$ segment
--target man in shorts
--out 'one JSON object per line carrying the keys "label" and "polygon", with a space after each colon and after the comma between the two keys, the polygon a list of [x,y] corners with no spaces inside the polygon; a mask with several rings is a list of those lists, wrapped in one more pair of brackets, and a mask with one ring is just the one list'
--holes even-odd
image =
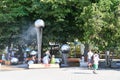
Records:
{"label": "man in shorts", "polygon": [[88,67],[89,69],[92,68],[92,59],[93,53],[90,49],[88,53],[87,52],[88,62]]}

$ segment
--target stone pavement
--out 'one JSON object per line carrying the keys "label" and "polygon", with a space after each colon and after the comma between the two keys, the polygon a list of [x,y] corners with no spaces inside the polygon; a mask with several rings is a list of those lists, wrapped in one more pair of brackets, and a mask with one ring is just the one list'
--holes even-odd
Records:
{"label": "stone pavement", "polygon": [[27,65],[26,64],[23,64],[19,65],[1,65],[0,67],[0,71],[8,71],[19,70],[23,70],[27,68]]}
{"label": "stone pavement", "polygon": [[61,68],[40,69],[29,69],[21,68],[27,65],[16,65],[18,66],[14,66],[10,67],[14,69],[16,68],[16,70],[12,70],[11,68],[11,71],[7,70],[9,71],[5,70],[7,71],[0,71],[0,78],[6,80],[120,80],[120,69],[100,69],[96,72],[99,74],[93,74],[93,70],[89,70],[86,68],[77,67]]}

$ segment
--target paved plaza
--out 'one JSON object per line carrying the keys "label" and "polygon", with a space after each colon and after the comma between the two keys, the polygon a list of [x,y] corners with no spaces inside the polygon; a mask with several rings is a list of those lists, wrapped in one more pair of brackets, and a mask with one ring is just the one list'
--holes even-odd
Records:
{"label": "paved plaza", "polygon": [[45,69],[33,69],[17,68],[13,67],[13,70],[12,68],[8,70],[1,70],[0,72],[0,76],[1,80],[120,80],[120,69],[100,69],[98,70],[98,74],[93,74],[93,70],[89,70],[86,68],[75,67],[63,68],[51,68],[47,69],[49,68]]}

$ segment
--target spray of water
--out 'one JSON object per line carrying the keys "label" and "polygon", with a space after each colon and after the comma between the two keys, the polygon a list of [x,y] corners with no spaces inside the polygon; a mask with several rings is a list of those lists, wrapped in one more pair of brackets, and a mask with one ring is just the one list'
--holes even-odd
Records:
{"label": "spray of water", "polygon": [[22,38],[27,41],[32,39],[30,38],[33,37],[36,35],[36,31],[35,27],[31,26],[30,26],[27,31],[22,34]]}
{"label": "spray of water", "polygon": [[21,40],[22,40],[26,43],[30,43],[31,41],[36,40],[36,36],[37,32],[35,27],[33,25],[29,25],[31,26],[25,31],[23,33],[21,36]]}

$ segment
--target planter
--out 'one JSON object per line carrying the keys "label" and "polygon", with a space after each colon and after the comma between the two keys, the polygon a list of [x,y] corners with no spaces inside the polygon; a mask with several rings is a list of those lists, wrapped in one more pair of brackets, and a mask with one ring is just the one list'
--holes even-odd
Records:
{"label": "planter", "polygon": [[10,65],[12,63],[9,61],[5,61],[5,65]]}

